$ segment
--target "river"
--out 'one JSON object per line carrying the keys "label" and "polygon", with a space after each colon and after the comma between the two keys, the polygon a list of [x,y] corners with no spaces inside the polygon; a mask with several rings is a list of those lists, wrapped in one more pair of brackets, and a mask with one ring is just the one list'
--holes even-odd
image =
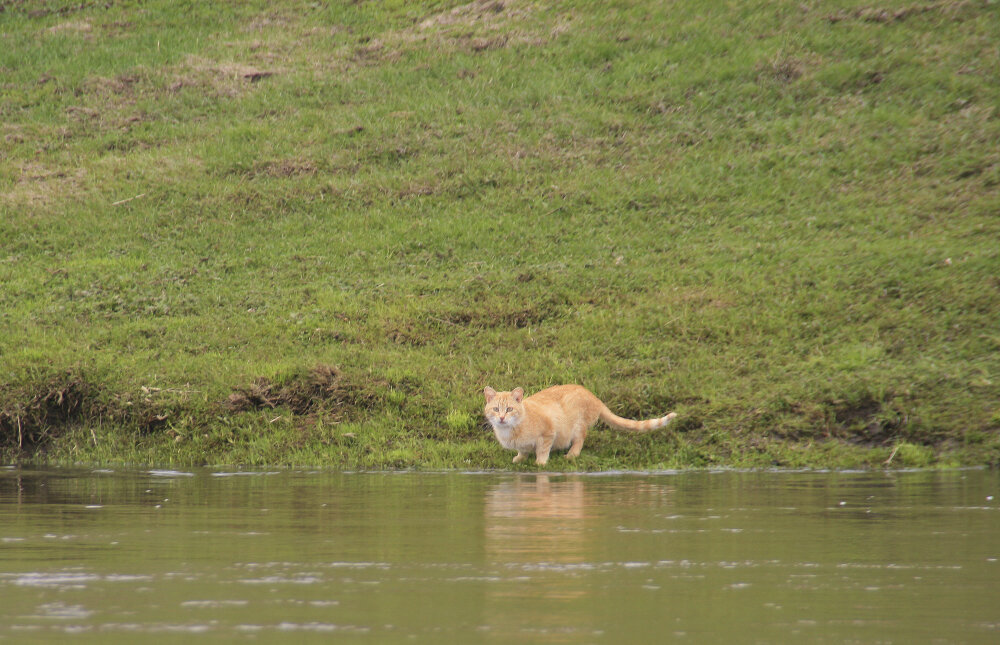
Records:
{"label": "river", "polygon": [[160,642],[283,642],[448,643],[1000,643],[1000,472],[985,470],[893,472],[705,472],[638,474],[381,473],[112,470],[7,467],[0,470],[0,643],[133,643],[144,637]]}

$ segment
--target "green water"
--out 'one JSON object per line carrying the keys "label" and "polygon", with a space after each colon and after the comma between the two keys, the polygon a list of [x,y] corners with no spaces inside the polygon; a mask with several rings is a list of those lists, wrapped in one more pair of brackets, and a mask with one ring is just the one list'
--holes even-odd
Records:
{"label": "green water", "polygon": [[229,642],[504,643],[997,643],[1000,635],[1000,473],[989,471],[877,473],[726,473],[563,475],[285,472],[269,473],[109,471],[0,469],[0,643]]}

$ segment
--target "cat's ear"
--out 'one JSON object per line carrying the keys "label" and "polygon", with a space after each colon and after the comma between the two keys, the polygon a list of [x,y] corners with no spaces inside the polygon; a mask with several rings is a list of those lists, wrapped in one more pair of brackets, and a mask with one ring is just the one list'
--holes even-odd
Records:
{"label": "cat's ear", "polygon": [[496,390],[495,390],[489,386],[486,386],[483,391],[485,396],[486,402],[489,403],[497,394]]}
{"label": "cat's ear", "polygon": [[512,396],[517,403],[521,402],[523,398],[524,392],[523,388],[519,387],[514,389],[511,393]]}

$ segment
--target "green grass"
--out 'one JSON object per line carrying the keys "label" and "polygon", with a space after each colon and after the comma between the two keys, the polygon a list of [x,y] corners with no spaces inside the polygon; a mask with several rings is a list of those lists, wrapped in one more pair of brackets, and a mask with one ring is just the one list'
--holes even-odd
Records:
{"label": "green grass", "polygon": [[[959,465],[1000,463],[1000,90],[999,5],[991,2],[783,3],[509,2],[244,3],[1,3],[0,43],[0,455],[56,462],[286,464],[363,468],[514,468],[481,424],[481,388],[582,383],[624,416],[681,415],[673,427],[640,437],[597,429],[575,466],[553,457],[551,468],[831,467]],[[255,386],[284,397],[234,406],[229,397],[251,395]],[[317,384],[311,368],[339,367],[337,378]]]}

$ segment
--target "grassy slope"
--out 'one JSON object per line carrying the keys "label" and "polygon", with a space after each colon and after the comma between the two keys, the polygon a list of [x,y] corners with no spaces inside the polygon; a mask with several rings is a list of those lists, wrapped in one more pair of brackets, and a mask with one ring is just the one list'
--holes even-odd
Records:
{"label": "grassy slope", "polygon": [[[348,467],[505,467],[509,459],[479,427],[480,389],[582,382],[623,415],[649,417],[676,408],[682,418],[674,429],[636,438],[598,429],[578,463],[581,468],[878,464],[899,446],[894,465],[1000,462],[1000,151],[1000,49],[995,38],[1000,6],[986,2],[886,3],[883,11],[861,3],[509,2],[499,3],[117,3],[58,11],[58,3],[6,3],[0,18],[0,137],[0,443],[9,459],[26,433],[54,460],[179,463],[322,463]],[[234,412],[222,404],[235,389],[247,394],[256,377],[304,392],[316,364],[337,365],[344,375],[336,397],[320,387],[309,405]]]}

